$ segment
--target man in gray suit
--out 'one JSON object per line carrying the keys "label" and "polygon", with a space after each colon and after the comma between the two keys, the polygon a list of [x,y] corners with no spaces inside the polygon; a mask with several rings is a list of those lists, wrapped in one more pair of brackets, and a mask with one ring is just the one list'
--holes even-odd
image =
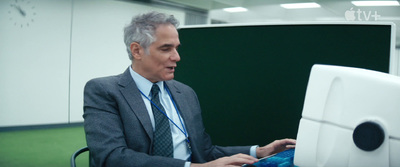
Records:
{"label": "man in gray suit", "polygon": [[[179,37],[177,30],[178,22],[174,17],[155,12],[151,12],[133,17],[131,24],[125,27],[125,41],[130,59],[132,63],[123,74],[114,76],[92,79],[86,84],[84,92],[84,125],[87,143],[91,153],[91,166],[113,166],[117,167],[130,166],[146,167],[221,166],[238,166],[255,163],[258,158],[273,154],[294,147],[296,141],[292,139],[277,140],[263,147],[253,146],[242,146],[224,147],[212,145],[211,139],[205,131],[202,120],[200,105],[195,92],[189,86],[174,80],[174,72],[180,57],[177,51],[180,44]],[[159,122],[164,118],[164,126]]]}

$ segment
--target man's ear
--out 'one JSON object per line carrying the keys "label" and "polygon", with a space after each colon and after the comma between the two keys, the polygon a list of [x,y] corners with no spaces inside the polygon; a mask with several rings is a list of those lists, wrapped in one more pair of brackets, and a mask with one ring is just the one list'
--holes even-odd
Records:
{"label": "man's ear", "polygon": [[141,59],[141,54],[140,54],[141,52],[140,51],[142,47],[141,47],[139,43],[135,42],[134,42],[130,44],[131,53],[133,58],[136,59]]}

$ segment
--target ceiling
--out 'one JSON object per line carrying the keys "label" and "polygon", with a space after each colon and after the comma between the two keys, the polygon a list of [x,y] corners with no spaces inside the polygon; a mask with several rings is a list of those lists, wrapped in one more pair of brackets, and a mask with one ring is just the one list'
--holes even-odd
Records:
{"label": "ceiling", "polygon": [[[345,12],[348,10],[356,11],[355,16],[355,21],[363,22],[367,21],[376,22],[392,22],[397,25],[396,30],[397,37],[396,38],[396,46],[400,48],[400,6],[383,6],[363,7],[355,6],[348,0],[306,0],[302,1],[296,0],[165,0],[175,3],[208,11],[210,19],[228,23],[250,23],[271,22],[275,23],[280,22],[317,21],[341,21],[352,22],[345,19]],[[300,2],[315,2],[321,5],[321,8],[298,9],[286,9],[281,7],[280,4],[289,3],[298,3]],[[249,9],[246,12],[230,13],[221,10],[228,7],[243,7]],[[375,21],[374,16],[375,12],[378,15]],[[359,14],[356,13],[360,10]]]}

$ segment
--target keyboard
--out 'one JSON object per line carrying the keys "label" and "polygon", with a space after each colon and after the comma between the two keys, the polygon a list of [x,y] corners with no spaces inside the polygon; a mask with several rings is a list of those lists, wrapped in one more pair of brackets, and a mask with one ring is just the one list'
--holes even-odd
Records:
{"label": "keyboard", "polygon": [[249,165],[249,164],[242,166],[245,167],[294,167],[293,161],[294,159],[294,153],[295,149],[290,149],[276,154],[272,156],[261,159],[257,162],[253,164]]}

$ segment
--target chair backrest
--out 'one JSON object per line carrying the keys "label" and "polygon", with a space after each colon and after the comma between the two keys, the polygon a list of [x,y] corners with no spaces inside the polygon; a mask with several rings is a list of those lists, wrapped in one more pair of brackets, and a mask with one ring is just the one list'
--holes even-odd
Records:
{"label": "chair backrest", "polygon": [[[85,147],[81,148],[72,154],[70,162],[71,163],[71,167],[76,167],[76,163],[75,161],[76,157],[77,157],[82,153],[87,152],[85,151],[89,151],[89,149],[86,145]],[[90,164],[90,151],[89,153],[89,166]]]}

